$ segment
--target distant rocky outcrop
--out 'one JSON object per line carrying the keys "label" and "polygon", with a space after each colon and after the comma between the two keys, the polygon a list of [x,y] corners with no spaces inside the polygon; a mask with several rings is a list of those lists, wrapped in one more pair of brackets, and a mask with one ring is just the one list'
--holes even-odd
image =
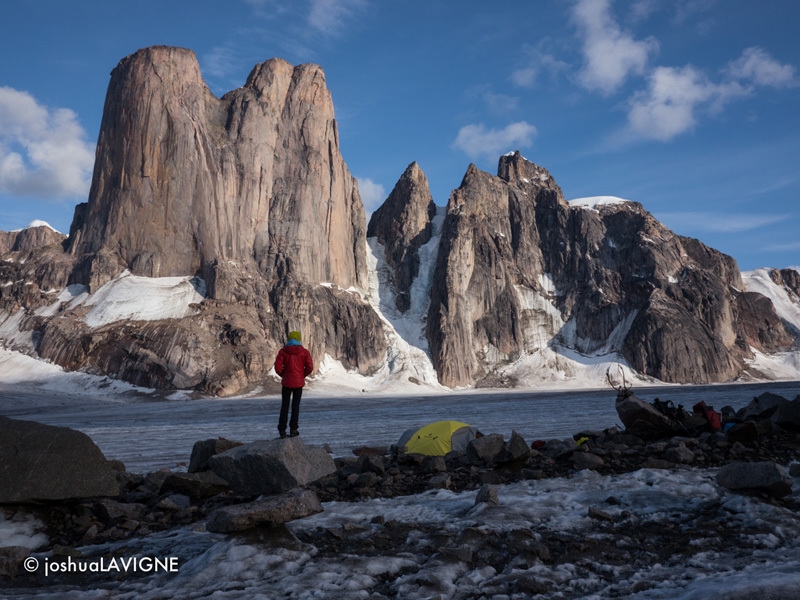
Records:
{"label": "distant rocky outcrop", "polygon": [[[3,266],[0,277],[11,285],[0,295],[0,307],[7,315],[26,310],[17,327],[29,332],[27,345],[19,339],[13,346],[73,369],[89,369],[155,388],[195,388],[207,393],[229,395],[263,380],[289,330],[300,330],[317,364],[327,354],[366,375],[385,358],[386,346],[381,320],[357,291],[367,287],[365,215],[356,182],[341,157],[332,101],[322,69],[315,65],[293,66],[277,58],[255,66],[244,86],[216,99],[203,81],[193,51],[157,45],[126,56],[112,72],[97,147],[97,157],[88,203],[78,204],[65,248]],[[65,303],[53,314],[37,318],[32,313],[54,302],[48,291],[72,285],[92,294],[125,272],[149,277],[196,276],[204,280],[206,300],[196,306],[195,314],[182,320],[113,323],[99,328],[86,326],[80,308]],[[34,242],[15,239],[13,247],[23,254]],[[7,234],[0,241],[0,251],[11,244]]]}
{"label": "distant rocky outcrop", "polygon": [[384,203],[372,214],[367,230],[367,237],[376,237],[385,249],[385,259],[393,271],[396,305],[401,312],[407,311],[410,306],[410,289],[419,272],[420,260],[418,253],[419,248],[430,240],[433,232],[432,220],[436,213],[436,207],[431,196],[426,176],[416,162],[412,162],[407,168]]}
{"label": "distant rocky outcrop", "polygon": [[770,353],[791,344],[791,337],[766,300],[762,308],[767,324],[748,318],[759,299],[736,292],[744,287],[735,260],[694,240],[674,234],[633,201],[571,207],[549,173],[515,153],[500,157],[497,178],[470,166],[460,186],[449,199],[426,324],[433,360],[442,383],[452,386],[468,385],[500,366],[554,342],[585,354],[619,352],[635,370],[663,381],[702,383],[734,379],[751,353],[747,342],[753,340]]}
{"label": "distant rocky outcrop", "polygon": [[47,246],[59,243],[66,239],[65,235],[55,230],[47,224],[39,221],[35,221],[26,228],[16,231],[6,232],[0,231],[0,256],[12,252],[24,253]]}
{"label": "distant rocky outcrop", "polygon": [[[427,351],[441,383],[447,386],[491,385],[519,358],[548,351],[557,364],[559,351],[624,359],[638,373],[667,382],[700,383],[731,381],[742,375],[759,376],[759,366],[749,367],[755,351],[766,354],[794,350],[799,342],[800,273],[793,269],[758,271],[758,289],[749,289],[733,259],[697,241],[674,234],[635,201],[567,202],[551,173],[514,152],[500,158],[496,177],[470,164],[459,187],[450,196],[436,244],[430,244],[436,212],[425,175],[413,161],[367,226],[358,188],[341,155],[337,125],[322,69],[315,65],[293,66],[278,58],[256,65],[243,86],[217,99],[204,83],[193,51],[156,45],[127,56],[112,70],[97,147],[97,158],[88,201],[77,205],[68,238],[43,225],[0,235],[0,337],[4,345],[65,367],[107,375],[147,387],[195,390],[224,397],[272,382],[268,375],[274,357],[289,331],[299,330],[317,365],[327,356],[362,375],[397,366],[402,344],[418,347],[413,360],[427,364]],[[171,278],[196,289],[179,310],[141,319],[132,311],[104,319],[93,318],[98,305],[124,277]],[[378,313],[368,271],[367,236],[377,239],[372,248],[385,259],[378,279],[394,292],[396,332]],[[424,288],[431,279],[429,301],[412,305],[411,288]],[[434,272],[421,260],[437,253]]]}

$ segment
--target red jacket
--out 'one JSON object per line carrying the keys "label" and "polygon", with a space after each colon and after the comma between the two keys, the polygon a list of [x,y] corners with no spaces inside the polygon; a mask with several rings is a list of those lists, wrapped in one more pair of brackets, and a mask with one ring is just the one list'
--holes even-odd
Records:
{"label": "red jacket", "polygon": [[290,388],[302,388],[305,384],[305,377],[311,374],[313,370],[313,362],[310,353],[303,346],[297,345],[287,345],[280,350],[276,358],[274,366],[276,373],[282,377],[281,382],[283,386]]}

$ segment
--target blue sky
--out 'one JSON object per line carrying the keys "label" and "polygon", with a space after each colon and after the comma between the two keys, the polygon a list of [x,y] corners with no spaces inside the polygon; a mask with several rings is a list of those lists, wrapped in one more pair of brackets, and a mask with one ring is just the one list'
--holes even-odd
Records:
{"label": "blue sky", "polygon": [[481,1],[275,0],[130,0],[126,2],[18,0],[3,3],[0,39],[0,230],[18,229],[39,218],[67,232],[75,203],[86,200],[109,73],[121,58],[147,45],[162,44],[193,48],[210,89],[219,96],[239,86],[256,63],[278,56],[296,64],[313,61],[324,67],[338,118],[342,153],[359,184],[368,211],[378,206],[409,163],[416,160],[427,174],[436,203],[443,206],[471,162],[494,174],[499,155],[515,149],[552,173],[568,198],[611,194],[637,201],[679,234],[695,237],[735,257],[741,268],[800,265],[800,41],[800,4],[793,0],[665,0]]}

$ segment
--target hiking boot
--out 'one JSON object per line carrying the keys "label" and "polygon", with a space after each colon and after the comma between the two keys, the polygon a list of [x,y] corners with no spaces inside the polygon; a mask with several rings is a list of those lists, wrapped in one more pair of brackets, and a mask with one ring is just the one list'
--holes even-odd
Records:
{"label": "hiking boot", "polygon": [[299,436],[299,431],[295,429],[291,429],[289,435],[289,437],[295,437]]}
{"label": "hiking boot", "polygon": [[279,434],[280,438],[286,438],[286,432],[284,431],[279,430]]}

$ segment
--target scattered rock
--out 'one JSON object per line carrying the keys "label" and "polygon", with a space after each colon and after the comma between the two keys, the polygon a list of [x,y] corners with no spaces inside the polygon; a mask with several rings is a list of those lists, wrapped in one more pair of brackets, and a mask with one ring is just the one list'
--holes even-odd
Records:
{"label": "scattered rock", "polygon": [[371,453],[362,453],[358,458],[356,465],[359,472],[362,473],[371,472],[381,476],[385,475],[385,469],[382,455]]}
{"label": "scattered rock", "polygon": [[191,505],[191,500],[188,496],[181,494],[174,494],[166,497],[159,501],[156,506],[160,509],[170,511],[178,511],[187,508]]}
{"label": "scattered rock", "polygon": [[229,440],[222,438],[214,438],[195,442],[191,454],[190,462],[187,470],[189,474],[208,470],[208,461],[210,457],[238,446],[242,445],[242,442]]}
{"label": "scattered rock", "polygon": [[512,430],[511,438],[505,442],[502,449],[494,459],[498,463],[504,463],[513,462],[526,459],[530,456],[531,450],[524,438],[517,432]]}
{"label": "scattered rock", "polygon": [[605,461],[599,456],[588,452],[573,452],[572,459],[576,469],[580,470],[587,469],[597,469],[605,465]]}
{"label": "scattered rock", "polygon": [[467,458],[473,461],[491,463],[498,454],[503,450],[504,444],[504,440],[502,434],[489,434],[472,440],[467,444],[466,454]]}
{"label": "scattered rock", "polygon": [[734,463],[723,466],[719,471],[717,477],[717,483],[721,486],[734,491],[745,490],[762,491],[776,498],[781,498],[790,494],[792,490],[792,483],[783,468],[774,462],[766,461],[754,463]]}
{"label": "scattered rock", "polygon": [[692,464],[695,460],[695,453],[688,449],[682,441],[677,447],[668,448],[665,452],[665,459],[670,462],[681,464]]}
{"label": "scattered rock", "polygon": [[230,488],[229,483],[211,471],[203,471],[201,472],[177,473],[170,473],[164,480],[159,490],[161,494],[169,492],[185,495],[194,498],[200,497],[201,498],[210,497],[226,491]]}
{"label": "scattered rock", "polygon": [[594,507],[589,507],[588,512],[588,516],[593,519],[605,521],[612,522],[614,521],[614,517],[609,513],[598,508]]}
{"label": "scattered rock", "polygon": [[449,474],[445,473],[441,473],[431,477],[428,481],[427,487],[431,489],[450,489],[451,483],[451,478]]}
{"label": "scattered rock", "polygon": [[0,547],[0,576],[5,576],[14,579],[21,570],[23,562],[32,553],[29,548],[21,546],[11,546],[7,547]]}
{"label": "scattered rock", "polygon": [[213,512],[206,521],[206,530],[215,533],[228,533],[246,530],[262,526],[274,527],[296,519],[303,518],[323,511],[323,507],[317,497],[312,491],[296,489],[280,495],[266,497],[251,502],[220,508]]}
{"label": "scattered rock", "polygon": [[497,486],[491,485],[483,485],[476,496],[475,505],[484,503],[489,504],[500,505]]}
{"label": "scattered rock", "polygon": [[109,499],[102,499],[96,506],[96,513],[103,522],[107,524],[132,519],[139,519],[148,508],[143,504],[137,503],[124,503]]}
{"label": "scattered rock", "polygon": [[631,393],[619,395],[615,403],[615,407],[620,418],[628,433],[646,440],[656,439],[675,434],[680,430],[676,423],[659,411],[651,404],[640,399]]}
{"label": "scattered rock", "polygon": [[747,421],[743,423],[734,424],[726,433],[726,438],[729,442],[734,443],[738,442],[745,445],[751,445],[757,443],[759,440],[759,431],[757,425],[751,421]]}
{"label": "scattered rock", "polygon": [[675,463],[666,460],[660,459],[653,457],[648,457],[643,466],[647,468],[655,469],[670,470],[676,467]]}

